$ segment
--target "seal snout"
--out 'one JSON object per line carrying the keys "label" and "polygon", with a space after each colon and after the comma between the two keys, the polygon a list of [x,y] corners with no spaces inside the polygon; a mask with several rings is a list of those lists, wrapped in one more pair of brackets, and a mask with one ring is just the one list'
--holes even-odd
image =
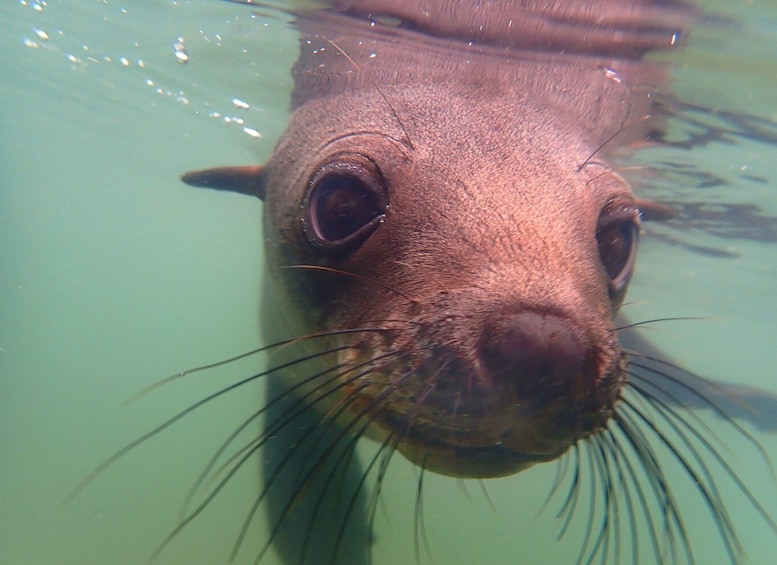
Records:
{"label": "seal snout", "polygon": [[518,401],[532,404],[553,402],[572,393],[578,388],[586,357],[586,349],[568,320],[555,314],[524,311],[505,316],[489,322],[484,329],[479,350],[481,359],[490,376],[494,381],[516,391]]}
{"label": "seal snout", "polygon": [[493,393],[500,396],[512,421],[505,429],[502,438],[504,445],[517,452],[538,455],[557,455],[574,442],[602,427],[608,418],[617,389],[617,373],[610,370],[613,365],[600,359],[602,351],[587,333],[567,317],[554,312],[535,310],[525,310],[494,315],[484,324],[478,348],[481,369]]}
{"label": "seal snout", "polygon": [[569,319],[554,313],[528,310],[510,313],[490,319],[483,329],[479,346],[479,356],[487,378],[493,385],[514,395],[516,404],[532,411],[545,410],[557,414],[557,418],[579,420],[581,413],[574,417],[564,409],[575,407],[575,413],[586,403],[583,399],[590,399],[596,386],[597,375],[591,373],[596,364],[590,361],[596,356],[588,339]]}

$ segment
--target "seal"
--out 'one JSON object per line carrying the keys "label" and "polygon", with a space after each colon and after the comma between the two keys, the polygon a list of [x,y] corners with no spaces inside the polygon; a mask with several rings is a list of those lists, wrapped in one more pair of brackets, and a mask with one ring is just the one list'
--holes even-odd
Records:
{"label": "seal", "polygon": [[[679,2],[483,2],[411,1],[356,0],[297,15],[302,51],[293,71],[292,118],[266,165],[193,171],[182,176],[187,184],[254,195],[262,200],[267,263],[261,321],[271,361],[268,371],[270,396],[261,440],[265,485],[261,495],[276,525],[268,538],[286,563],[366,563],[369,559],[369,526],[375,502],[361,495],[368,471],[378,467],[377,484],[395,450],[425,470],[454,477],[497,478],[558,458],[577,445],[597,445],[603,456],[602,473],[631,457],[651,481],[642,488],[633,468],[626,472],[642,497],[651,494],[665,510],[661,517],[644,510],[652,528],[674,531],[668,543],[691,553],[680,515],[646,435],[664,436],[629,394],[664,409],[670,395],[645,383],[664,377],[667,387],[677,382],[667,367],[638,372],[648,362],[623,345],[615,318],[632,276],[642,220],[669,216],[665,207],[639,199],[607,159],[645,139],[663,125],[655,107],[666,82],[664,69],[643,56],[680,45],[694,10]],[[739,558],[736,535],[712,480],[676,447],[674,456],[701,490],[732,563]],[[377,440],[380,454],[363,469],[353,451],[361,437]],[[581,560],[612,558],[606,544],[596,544]],[[737,484],[766,520],[775,525],[742,483]],[[667,418],[667,427],[683,427],[689,420]],[[657,562],[665,555],[654,537],[653,549]]]}
{"label": "seal", "polygon": [[[347,14],[331,13],[298,24],[307,35],[295,71],[294,114],[289,128],[265,167],[229,168],[187,173],[182,179],[190,184],[254,194],[265,202],[265,232],[272,287],[265,292],[272,304],[295,305],[290,316],[262,316],[266,320],[287,319],[289,327],[280,329],[275,321],[265,330],[270,339],[366,326],[371,320],[387,330],[354,338],[337,336],[329,341],[352,345],[338,356],[337,365],[352,365],[393,352],[419,351],[397,365],[412,367],[413,378],[397,384],[396,369],[373,369],[356,405],[375,399],[389,387],[397,389],[374,422],[377,428],[390,429],[413,409],[417,414],[397,448],[416,463],[450,476],[502,476],[557,456],[576,440],[600,429],[610,417],[625,379],[625,360],[611,321],[633,271],[641,208],[626,182],[594,153],[608,135],[619,134],[627,141],[644,135],[658,72],[640,61],[626,58],[614,69],[593,53],[600,49],[637,56],[649,48],[637,45],[642,29],[624,46],[590,45],[554,58],[521,50],[503,55],[492,43],[462,50],[461,35],[472,26],[461,9],[444,18],[446,3],[438,2],[429,19],[456,39],[419,36],[394,25],[372,26],[376,14],[403,18],[403,10],[393,12],[387,2],[353,4]],[[503,3],[486,11],[486,31],[497,21],[513,19],[513,31],[500,39],[527,41],[524,29],[533,29],[525,7]],[[654,34],[654,47],[674,45],[683,30],[670,27]],[[574,28],[570,44],[598,25]],[[450,425],[435,424],[440,416]]]}

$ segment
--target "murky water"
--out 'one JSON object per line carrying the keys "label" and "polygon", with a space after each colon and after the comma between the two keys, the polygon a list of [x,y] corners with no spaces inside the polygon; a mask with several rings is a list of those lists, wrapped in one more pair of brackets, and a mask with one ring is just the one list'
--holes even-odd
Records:
{"label": "murky water", "polygon": [[[177,522],[183,499],[207,456],[260,399],[259,387],[213,404],[126,457],[65,506],[62,499],[100,461],[180,409],[261,365],[260,358],[185,378],[126,404],[135,393],[170,373],[252,349],[258,342],[257,315],[261,257],[260,204],[252,199],[191,189],[178,182],[180,172],[216,164],[263,162],[285,124],[291,66],[297,54],[295,34],[282,14],[218,2],[23,1],[0,5],[5,30],[0,41],[1,166],[0,197],[0,562],[26,564],[143,563]],[[629,314],[635,320],[679,315],[703,319],[662,324],[648,335],[677,361],[705,376],[777,392],[777,147],[741,137],[695,149],[648,148],[634,156],[634,164],[672,162],[671,172],[651,180],[657,197],[727,211],[729,220],[679,227],[649,226],[643,241],[638,274],[631,288]],[[554,466],[542,466],[508,479],[485,482],[491,503],[477,484],[426,476],[423,508],[429,549],[436,563],[573,563],[586,520],[583,511],[567,541],[556,542],[558,499],[537,517],[554,475]],[[673,70],[675,93],[688,102],[777,118],[777,4],[720,2],[708,8],[732,19],[697,28]],[[224,563],[259,485],[257,473],[245,472],[161,554],[162,563]],[[398,457],[392,464],[376,526],[375,563],[405,563],[414,561],[415,470]],[[751,564],[773,563],[777,540],[730,485],[721,486]],[[687,523],[699,563],[727,563],[705,510],[687,481],[676,496],[689,499]],[[777,508],[776,486],[753,449],[723,451],[769,509]],[[252,563],[266,527],[259,516],[237,562]],[[753,429],[753,433],[777,462],[777,434]],[[713,173],[725,183],[703,182],[678,164]],[[724,438],[733,435],[713,420],[710,425]]]}

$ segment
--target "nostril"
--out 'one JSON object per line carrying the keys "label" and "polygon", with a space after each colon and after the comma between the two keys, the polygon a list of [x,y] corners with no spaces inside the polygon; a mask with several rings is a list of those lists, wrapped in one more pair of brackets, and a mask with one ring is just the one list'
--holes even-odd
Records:
{"label": "nostril", "polygon": [[515,387],[519,396],[537,399],[572,394],[583,370],[586,353],[570,322],[564,318],[554,314],[526,311],[497,318],[488,324],[481,337],[480,354],[482,361],[496,382],[510,383],[510,388]]}

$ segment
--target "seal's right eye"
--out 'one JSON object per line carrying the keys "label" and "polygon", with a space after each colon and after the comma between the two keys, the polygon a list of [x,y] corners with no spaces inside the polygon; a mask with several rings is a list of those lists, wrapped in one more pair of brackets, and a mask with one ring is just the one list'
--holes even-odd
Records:
{"label": "seal's right eye", "polygon": [[352,250],[363,242],[380,224],[386,216],[388,205],[383,181],[375,165],[370,161],[360,156],[340,156],[321,167],[311,178],[308,191],[302,204],[303,208],[301,217],[303,228],[310,242],[321,249],[336,252],[346,252]]}

